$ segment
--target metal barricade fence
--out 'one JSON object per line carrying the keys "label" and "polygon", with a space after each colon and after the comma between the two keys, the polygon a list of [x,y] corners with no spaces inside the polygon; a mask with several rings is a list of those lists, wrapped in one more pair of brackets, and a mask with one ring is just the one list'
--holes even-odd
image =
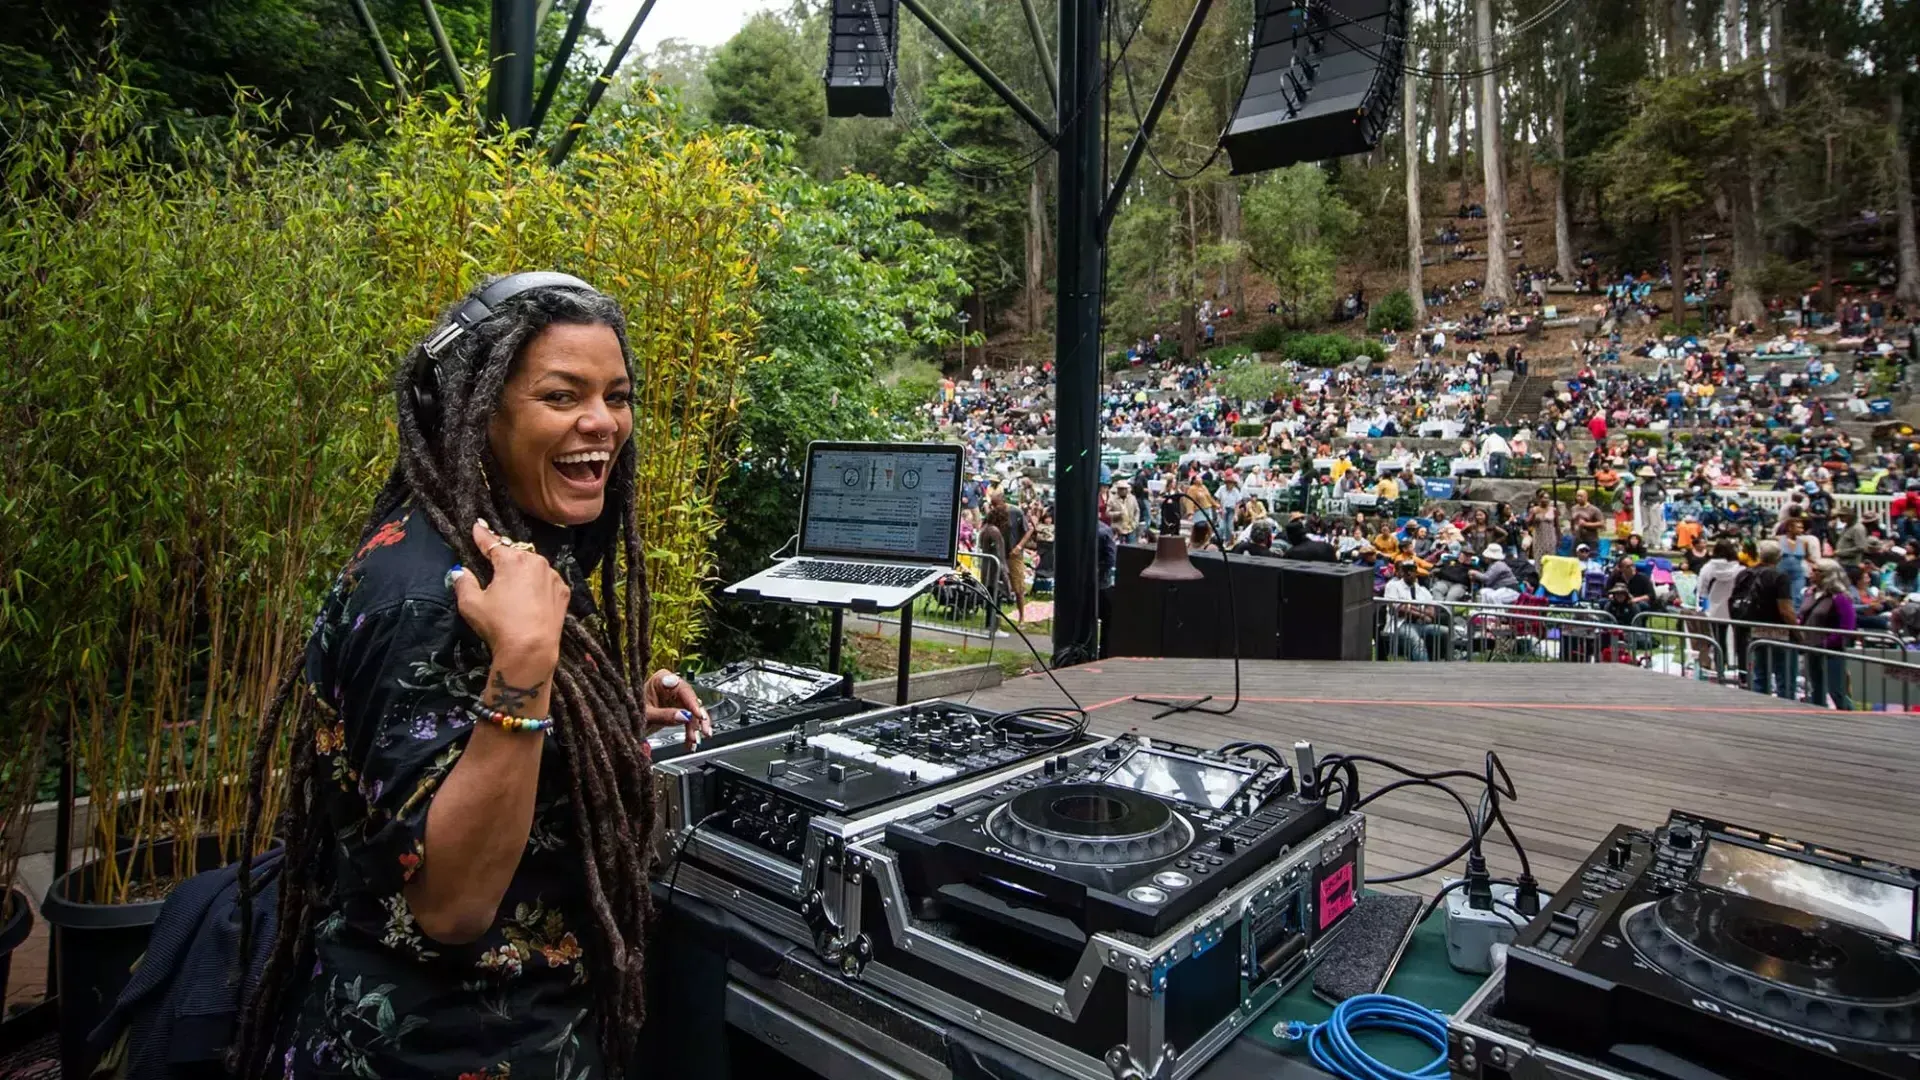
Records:
{"label": "metal barricade fence", "polygon": [[[915,600],[913,613],[915,624],[958,630],[965,633],[990,635],[997,631],[994,608],[979,591],[965,584],[949,583],[936,586]],[[1001,561],[992,555],[970,550],[957,552],[959,567],[995,597],[1011,619],[1015,609],[1014,598],[996,585],[1002,580]]]}
{"label": "metal barricade fence", "polygon": [[[1748,642],[1744,656],[1748,677],[1748,690],[1846,711],[1913,711],[1920,706],[1920,663],[1878,655],[1862,650],[1832,650],[1781,638],[1754,638]],[[1809,634],[1825,634],[1825,628],[1814,628]]]}
{"label": "metal barricade fence", "polygon": [[[1655,619],[1673,619],[1698,634],[1716,630],[1715,637],[1723,641],[1726,630],[1751,631],[1755,629],[1778,631],[1782,629],[1781,624],[1713,618],[1700,611],[1644,611],[1635,615],[1629,625],[1636,627],[1649,627]],[[1817,632],[1844,637],[1852,645],[1903,650],[1906,643],[1891,631],[1875,630],[1842,630],[1820,627]]]}
{"label": "metal barricade fence", "polygon": [[1673,669],[1685,676],[1690,670],[1698,681],[1726,681],[1726,648],[1711,636],[1681,630],[1601,624],[1591,621],[1558,618],[1533,608],[1527,614],[1472,613],[1467,620],[1467,660],[1549,661],[1575,663],[1622,662],[1644,667]]}
{"label": "metal barricade fence", "polygon": [[1391,600],[1375,596],[1374,649],[1376,659],[1431,661],[1467,658],[1468,650],[1467,619],[1478,613],[1524,620],[1549,615],[1563,616],[1574,622],[1613,626],[1619,625],[1610,613],[1597,609],[1491,604],[1463,601],[1419,600]]}

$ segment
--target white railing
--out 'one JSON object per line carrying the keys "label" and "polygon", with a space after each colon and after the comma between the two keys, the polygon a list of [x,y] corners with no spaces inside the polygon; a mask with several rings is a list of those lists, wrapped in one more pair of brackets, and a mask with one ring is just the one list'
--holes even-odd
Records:
{"label": "white railing", "polygon": [[[1860,515],[1863,522],[1889,523],[1892,495],[1838,493],[1833,496],[1837,508],[1853,510]],[[1717,489],[1715,493],[1724,499],[1736,501],[1741,505],[1763,509],[1777,514],[1789,504],[1793,491],[1756,490],[1752,489]]]}

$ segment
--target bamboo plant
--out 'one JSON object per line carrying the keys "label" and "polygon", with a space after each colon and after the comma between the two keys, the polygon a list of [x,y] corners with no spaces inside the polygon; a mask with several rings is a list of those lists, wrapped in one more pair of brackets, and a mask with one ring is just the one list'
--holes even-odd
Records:
{"label": "bamboo plant", "polygon": [[[190,137],[144,127],[140,100],[108,72],[61,101],[14,103],[0,157],[0,329],[11,344],[0,399],[0,681],[26,687],[0,725],[19,732],[70,723],[80,777],[92,800],[96,851],[135,841],[135,858],[104,861],[94,878],[99,903],[148,898],[200,869],[192,840],[214,836],[222,860],[239,857],[246,762],[262,711],[305,641],[307,622],[394,457],[389,370],[445,306],[488,273],[548,267],[586,276],[626,305],[638,367],[639,531],[647,547],[655,623],[653,663],[675,664],[694,648],[717,528],[713,490],[730,465],[729,435],[754,328],[755,257],[775,224],[752,177],[752,143],[738,135],[679,132],[631,109],[562,170],[484,128],[470,103],[419,95],[368,121],[378,137],[330,148],[251,134],[274,126],[272,110],[243,96],[225,135]],[[151,840],[180,841],[170,873],[152,860]]]}

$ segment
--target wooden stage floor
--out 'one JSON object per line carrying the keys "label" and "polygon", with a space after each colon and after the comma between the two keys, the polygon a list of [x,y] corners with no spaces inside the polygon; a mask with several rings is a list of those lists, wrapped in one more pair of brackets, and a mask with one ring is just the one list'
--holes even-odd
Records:
{"label": "wooden stage floor", "polygon": [[[1155,708],[1127,700],[1135,693],[1178,698],[1213,691],[1223,705],[1232,693],[1231,661],[1117,658],[1059,671],[1060,681],[1091,711],[1093,731],[1107,735],[1129,731],[1208,747],[1236,738],[1265,742],[1287,752],[1299,737],[1312,740],[1318,753],[1369,753],[1424,772],[1454,767],[1479,772],[1487,749],[1497,750],[1519,793],[1506,812],[1545,887],[1558,887],[1615,824],[1657,825],[1675,807],[1908,865],[1920,865],[1920,715],[1837,712],[1619,665],[1246,661],[1242,668],[1243,702],[1233,715],[1182,714],[1150,721]],[[1368,876],[1407,872],[1445,856],[1467,837],[1459,805],[1439,791],[1403,788],[1369,806]],[[975,694],[973,704],[997,708],[1062,705],[1062,695],[1043,673]],[[1503,839],[1487,846],[1497,876],[1513,876],[1519,865]],[[1361,790],[1369,791],[1393,777],[1385,769],[1365,768]],[[1431,895],[1443,875],[1433,874],[1398,887]],[[1472,801],[1480,786],[1464,780],[1455,789]]]}

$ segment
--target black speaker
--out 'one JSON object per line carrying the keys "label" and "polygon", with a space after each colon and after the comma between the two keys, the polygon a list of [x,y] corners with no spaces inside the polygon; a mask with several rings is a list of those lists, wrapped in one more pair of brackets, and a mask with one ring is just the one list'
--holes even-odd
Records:
{"label": "black speaker", "polygon": [[892,116],[898,31],[897,0],[834,0],[829,41],[830,52],[825,77],[827,113],[831,117]]}
{"label": "black speaker", "polygon": [[1364,566],[1284,560],[1276,561],[1281,568],[1278,622],[1278,655],[1281,659],[1368,660],[1372,658],[1374,570]]}
{"label": "black speaker", "polygon": [[1254,40],[1246,85],[1223,141],[1234,174],[1258,172],[1306,161],[1317,161],[1371,151],[1394,122],[1399,101],[1409,0],[1255,0]]}
{"label": "black speaker", "polygon": [[1266,557],[1231,556],[1232,605],[1225,593],[1229,575],[1219,552],[1192,552],[1188,558],[1203,574],[1202,581],[1170,582],[1142,579],[1139,573],[1152,563],[1156,548],[1143,545],[1121,545],[1118,550],[1115,588],[1107,629],[1113,655],[1131,656],[1231,658],[1236,630],[1243,659],[1272,659],[1279,656],[1280,562]]}

